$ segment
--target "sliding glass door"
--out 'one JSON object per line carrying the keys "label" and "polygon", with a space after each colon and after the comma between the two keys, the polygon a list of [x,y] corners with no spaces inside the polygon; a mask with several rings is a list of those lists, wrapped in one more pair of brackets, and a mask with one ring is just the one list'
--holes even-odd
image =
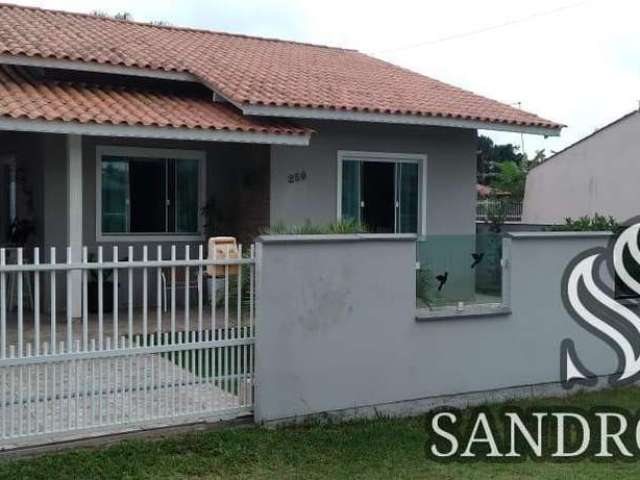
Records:
{"label": "sliding glass door", "polygon": [[418,161],[395,161],[391,159],[351,159],[347,157],[341,161],[341,219],[352,220],[363,224],[371,233],[418,233],[421,192],[420,185],[421,168]]}

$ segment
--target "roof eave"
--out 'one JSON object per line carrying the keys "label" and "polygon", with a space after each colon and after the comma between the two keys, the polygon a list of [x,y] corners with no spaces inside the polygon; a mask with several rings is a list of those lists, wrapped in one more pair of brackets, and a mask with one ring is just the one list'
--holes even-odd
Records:
{"label": "roof eave", "polygon": [[139,125],[83,123],[75,121],[70,121],[18,119],[3,117],[0,121],[0,130],[9,131],[18,131],[42,133],[70,134],[132,138],[146,138],[176,140],[218,142],[265,144],[299,146],[308,146],[310,142],[311,132],[292,134],[282,134],[196,128],[162,127]]}
{"label": "roof eave", "polygon": [[435,116],[365,112],[303,107],[292,107],[246,104],[242,104],[238,106],[245,115],[300,119],[310,119],[361,122],[380,123],[408,125],[440,126],[445,127],[514,132],[545,136],[559,136],[563,126],[550,127],[502,122],[494,122]]}

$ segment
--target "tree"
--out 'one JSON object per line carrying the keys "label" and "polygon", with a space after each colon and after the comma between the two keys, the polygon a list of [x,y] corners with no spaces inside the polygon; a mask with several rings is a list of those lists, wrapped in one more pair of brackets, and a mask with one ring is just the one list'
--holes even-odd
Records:
{"label": "tree", "polygon": [[526,163],[527,159],[526,155],[520,152],[520,148],[512,144],[506,144],[496,145],[491,138],[483,135],[479,135],[478,140],[477,179],[478,183],[486,185],[491,185],[493,180],[499,172],[499,164],[506,162],[513,162],[519,165]]}
{"label": "tree", "polygon": [[527,171],[527,161],[521,164],[511,161],[498,163],[498,172],[492,182],[492,187],[502,192],[509,193],[511,201],[521,201],[524,195]]}
{"label": "tree", "polygon": [[547,158],[545,149],[539,149],[541,150],[536,150],[534,156],[530,161],[530,168],[539,164],[543,163]]}
{"label": "tree", "polygon": [[118,20],[133,21],[133,17],[131,13],[127,12],[119,12],[113,15],[101,10],[95,10],[90,13],[95,16],[107,18],[112,18]]}
{"label": "tree", "polygon": [[[127,21],[133,21],[134,19],[132,14],[128,12],[119,12],[113,15],[101,10],[95,10],[91,12],[92,15],[105,18],[110,18],[118,20]],[[173,25],[170,22],[162,20],[158,20],[154,21],[150,21],[149,24],[157,26],[169,26]]]}

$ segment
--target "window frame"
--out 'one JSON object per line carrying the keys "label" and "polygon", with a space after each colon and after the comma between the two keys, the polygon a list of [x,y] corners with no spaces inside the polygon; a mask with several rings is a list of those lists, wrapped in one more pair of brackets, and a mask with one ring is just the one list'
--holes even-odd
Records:
{"label": "window frame", "polygon": [[106,156],[115,156],[139,158],[186,160],[195,160],[199,161],[198,188],[199,209],[206,202],[206,152],[201,150],[194,150],[163,148],[131,147],[125,146],[96,146],[96,240],[100,242],[121,241],[133,242],[156,241],[199,241],[204,240],[204,220],[199,211],[198,218],[198,233],[192,233],[165,232],[159,233],[123,233],[112,234],[102,232],[102,159]]}
{"label": "window frame", "polygon": [[[427,162],[428,158],[427,154],[419,153],[404,153],[382,152],[337,150],[337,202],[336,215],[337,221],[342,221],[342,183],[343,161],[349,161],[372,162],[384,162],[396,164],[401,163],[418,163],[418,168],[419,187],[418,198],[418,221],[417,236],[423,236],[427,235]],[[395,211],[396,218],[394,222],[395,226],[394,230],[397,230],[398,221],[397,217],[398,209],[396,206]],[[397,188],[397,182],[394,177],[394,188]],[[391,235],[403,235],[396,232]]]}

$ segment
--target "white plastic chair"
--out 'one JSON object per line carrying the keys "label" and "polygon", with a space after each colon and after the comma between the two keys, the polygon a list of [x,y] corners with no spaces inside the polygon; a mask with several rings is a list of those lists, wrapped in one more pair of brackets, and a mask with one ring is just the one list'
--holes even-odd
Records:
{"label": "white plastic chair", "polygon": [[[169,302],[168,297],[171,287],[171,268],[164,268],[161,272],[161,278],[163,294],[162,297],[163,312],[168,312]],[[185,267],[175,267],[176,280],[175,283],[176,292],[180,290],[184,293],[185,288],[186,290]],[[199,267],[191,267],[189,273],[189,290],[195,290],[196,296],[198,293],[198,273]],[[204,285],[205,278],[205,273],[203,270],[203,287],[202,295],[204,295],[205,288]],[[193,298],[190,294],[190,299]]]}

